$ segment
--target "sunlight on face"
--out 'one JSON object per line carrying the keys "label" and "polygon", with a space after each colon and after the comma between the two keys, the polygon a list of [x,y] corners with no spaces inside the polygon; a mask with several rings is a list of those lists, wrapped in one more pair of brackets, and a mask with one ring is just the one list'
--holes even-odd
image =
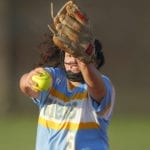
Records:
{"label": "sunlight on face", "polygon": [[64,61],[65,69],[68,71],[69,70],[73,72],[74,73],[79,73],[80,71],[79,66],[78,68],[78,64],[75,57],[74,57],[70,54],[69,53],[65,53]]}

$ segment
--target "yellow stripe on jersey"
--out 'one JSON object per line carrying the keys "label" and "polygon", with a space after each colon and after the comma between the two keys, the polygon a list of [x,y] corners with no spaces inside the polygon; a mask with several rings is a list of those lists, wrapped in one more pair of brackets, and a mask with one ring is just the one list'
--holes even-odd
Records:
{"label": "yellow stripe on jersey", "polygon": [[46,120],[41,117],[39,117],[38,123],[43,126],[46,127],[51,128],[55,130],[60,130],[64,129],[69,130],[87,129],[96,128],[100,128],[100,125],[95,122],[84,122],[77,124],[79,123],[66,122],[62,122],[58,123],[51,121]]}
{"label": "yellow stripe on jersey", "polygon": [[57,97],[59,99],[64,100],[62,101],[67,102],[71,100],[69,99],[73,100],[77,99],[78,100],[83,100],[87,98],[88,96],[87,90],[86,92],[84,92],[75,94],[71,97],[68,97],[64,94],[60,92],[53,88],[52,88],[50,92],[52,96]]}

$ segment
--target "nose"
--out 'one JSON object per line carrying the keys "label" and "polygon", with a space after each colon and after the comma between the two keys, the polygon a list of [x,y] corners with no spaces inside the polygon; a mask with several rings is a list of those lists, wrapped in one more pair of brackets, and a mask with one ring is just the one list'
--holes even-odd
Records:
{"label": "nose", "polygon": [[76,58],[72,56],[71,59],[72,61],[76,61]]}
{"label": "nose", "polygon": [[65,58],[64,63],[67,64],[76,64],[77,63],[76,58],[75,58],[71,56],[67,58]]}

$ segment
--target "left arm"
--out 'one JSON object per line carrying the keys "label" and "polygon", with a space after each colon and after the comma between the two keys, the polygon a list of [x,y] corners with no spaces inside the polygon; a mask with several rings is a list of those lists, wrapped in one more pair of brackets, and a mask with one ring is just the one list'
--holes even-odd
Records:
{"label": "left arm", "polygon": [[100,102],[101,100],[104,96],[106,92],[105,84],[104,83],[101,77],[101,75],[99,71],[98,71],[94,65],[95,64],[89,63],[91,64],[86,64],[78,60],[77,60],[79,67],[82,73],[83,77],[85,81],[88,86],[88,89],[90,94],[96,101]]}

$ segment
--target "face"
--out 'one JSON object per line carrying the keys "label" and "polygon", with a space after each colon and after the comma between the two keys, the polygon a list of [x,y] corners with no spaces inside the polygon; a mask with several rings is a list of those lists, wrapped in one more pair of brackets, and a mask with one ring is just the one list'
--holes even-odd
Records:
{"label": "face", "polygon": [[72,54],[66,53],[65,52],[64,63],[64,64],[66,71],[70,71],[74,73],[79,73],[80,71],[79,67],[78,66],[76,58],[71,55]]}

